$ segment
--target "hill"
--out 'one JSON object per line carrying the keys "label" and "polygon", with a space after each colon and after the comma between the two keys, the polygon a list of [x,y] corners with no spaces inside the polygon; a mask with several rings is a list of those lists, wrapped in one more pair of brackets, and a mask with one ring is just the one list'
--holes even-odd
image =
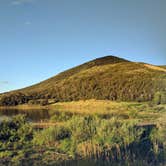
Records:
{"label": "hill", "polygon": [[158,66],[165,69],[166,69],[166,65],[162,66]]}
{"label": "hill", "polygon": [[35,101],[42,100],[53,99],[54,102],[64,101],[68,101],[90,99],[110,100],[129,101],[148,101],[152,100],[157,92],[165,93],[166,89],[166,72],[165,68],[158,66],[151,65],[142,63],[131,62],[127,60],[113,56],[107,56],[105,57],[99,58],[83,64],[63,72],[49,79],[35,85],[22,89],[6,93],[1,95],[0,100],[0,105],[14,105],[23,104],[28,102],[33,104]]}

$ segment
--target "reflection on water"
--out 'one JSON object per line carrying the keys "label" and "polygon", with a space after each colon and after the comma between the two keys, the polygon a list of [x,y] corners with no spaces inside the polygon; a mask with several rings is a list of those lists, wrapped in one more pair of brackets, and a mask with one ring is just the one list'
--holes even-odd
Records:
{"label": "reflection on water", "polygon": [[0,120],[1,120],[7,117],[10,118],[12,116],[20,114],[26,115],[26,117],[27,117],[29,121],[36,122],[45,122],[49,120],[50,120],[51,117],[55,115],[62,115],[60,114],[65,113],[65,115],[69,116],[70,117],[74,114],[76,114],[69,111],[65,111],[65,112],[61,110],[57,110],[56,108],[56,110],[42,109],[31,109],[31,110],[29,109],[25,110],[27,109],[22,110],[18,109],[0,109]]}
{"label": "reflection on water", "polygon": [[1,109],[0,111],[0,115],[1,119],[6,116],[9,117],[20,114],[22,114],[26,115],[29,120],[32,121],[36,122],[48,120],[53,112],[53,111],[45,109],[39,110],[40,109],[36,110],[26,110],[10,109]]}

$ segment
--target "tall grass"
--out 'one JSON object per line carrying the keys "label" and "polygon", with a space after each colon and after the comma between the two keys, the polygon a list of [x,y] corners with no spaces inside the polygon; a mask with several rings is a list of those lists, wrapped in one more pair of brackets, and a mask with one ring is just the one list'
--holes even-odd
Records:
{"label": "tall grass", "polygon": [[[61,153],[67,154],[74,159],[86,159],[105,160],[109,162],[115,161],[117,162],[126,161],[134,161],[140,159],[149,162],[158,162],[165,161],[165,133],[159,128],[143,127],[139,127],[137,120],[124,121],[120,119],[114,117],[110,119],[102,119],[96,116],[80,116],[76,115],[78,116],[74,116],[66,122],[64,122],[63,127],[53,127],[45,130],[41,132],[38,132],[38,136],[33,139],[37,142],[42,140],[38,138],[43,138],[43,144],[48,145],[54,145],[56,150]],[[160,136],[160,139],[157,137]]]}
{"label": "tall grass", "polygon": [[[85,114],[80,110],[76,112],[64,110],[52,111],[50,110],[51,121],[56,123],[58,125],[40,130],[33,129],[26,121],[25,117],[20,116],[11,118],[0,123],[1,128],[0,133],[0,160],[9,159],[13,162],[20,160],[25,160],[26,157],[31,159],[32,163],[38,161],[48,164],[50,162],[55,164],[64,160],[71,160],[71,166],[74,160],[78,161],[82,160],[84,164],[88,161],[93,161],[92,165],[99,161],[99,165],[106,163],[106,165],[110,165],[113,163],[117,163],[121,165],[134,165],[135,163],[138,165],[144,164],[145,165],[156,165],[165,164],[166,160],[166,126],[165,117],[166,109],[165,105],[154,105],[150,103],[121,103],[113,102],[113,104],[105,102],[105,110],[102,115],[102,110],[98,115],[98,111],[93,111],[93,113]],[[98,105],[102,105],[103,101],[99,101]],[[112,113],[117,109],[117,115]],[[156,124],[150,123],[155,119]],[[142,161],[139,164],[138,160]],[[91,113],[91,110],[87,111]],[[13,123],[15,127],[13,129]]]}

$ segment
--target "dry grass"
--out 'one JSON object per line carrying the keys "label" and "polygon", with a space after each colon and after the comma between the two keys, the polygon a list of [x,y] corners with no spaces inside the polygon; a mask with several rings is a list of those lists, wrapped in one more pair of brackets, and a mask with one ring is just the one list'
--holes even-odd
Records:
{"label": "dry grass", "polygon": [[144,66],[154,70],[162,71],[166,72],[166,69],[165,69],[161,67],[156,66],[148,64],[144,64]]}
{"label": "dry grass", "polygon": [[68,102],[62,102],[56,103],[50,106],[50,108],[56,108],[61,110],[63,111],[67,110],[65,111],[71,110],[69,111],[75,113],[88,114],[96,114],[94,113],[103,114],[109,114],[113,113],[118,114],[118,112],[124,113],[127,108],[127,103],[125,102],[115,102],[107,100],[96,100],[93,99],[89,100],[84,100]]}
{"label": "dry grass", "polygon": [[84,101],[83,100],[79,101],[67,102],[62,102],[54,104],[50,107],[50,108],[59,110],[63,112],[71,112],[77,114],[86,114],[91,115],[95,114],[112,117],[113,116],[128,120],[136,119],[141,123],[156,123],[154,124],[161,122],[161,120],[164,121],[163,118],[166,113],[166,105],[161,105],[149,106],[149,103],[143,102],[145,103],[131,102],[118,102],[106,100],[86,100]]}

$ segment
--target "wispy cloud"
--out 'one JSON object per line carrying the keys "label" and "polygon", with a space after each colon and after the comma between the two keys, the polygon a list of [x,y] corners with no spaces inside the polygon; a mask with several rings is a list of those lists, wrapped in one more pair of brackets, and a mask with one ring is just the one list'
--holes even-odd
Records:
{"label": "wispy cloud", "polygon": [[0,83],[1,85],[8,84],[10,83],[7,81],[0,81]]}
{"label": "wispy cloud", "polygon": [[112,49],[108,49],[105,51],[114,51]]}
{"label": "wispy cloud", "polygon": [[27,21],[23,24],[27,25],[31,25],[31,21]]}
{"label": "wispy cloud", "polygon": [[28,3],[32,3],[36,0],[12,0],[11,4],[14,5],[20,5]]}

